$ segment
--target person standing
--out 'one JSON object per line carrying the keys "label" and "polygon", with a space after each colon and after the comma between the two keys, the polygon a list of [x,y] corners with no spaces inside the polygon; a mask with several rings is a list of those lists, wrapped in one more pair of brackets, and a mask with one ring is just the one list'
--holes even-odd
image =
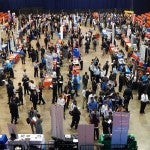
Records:
{"label": "person standing", "polygon": [[22,79],[24,90],[24,95],[26,95],[26,92],[29,96],[29,77],[28,79],[27,75],[24,75]]}
{"label": "person standing", "polygon": [[80,65],[80,70],[83,70],[83,59],[81,55],[81,53],[79,57]]}
{"label": "person standing", "polygon": [[37,110],[38,97],[38,93],[36,91],[35,89],[31,95],[31,102],[32,100],[34,110]]}
{"label": "person standing", "polygon": [[15,91],[18,93],[18,94],[20,105],[23,105],[23,90],[21,84],[22,83],[18,83],[19,88]]}
{"label": "person standing", "polygon": [[34,133],[35,122],[34,118],[38,117],[37,116],[37,111],[33,109],[35,108],[31,107],[30,111],[28,112],[28,116],[29,120],[28,124],[30,124],[33,135],[35,132]]}
{"label": "person standing", "polygon": [[78,106],[75,106],[71,114],[72,116],[72,122],[70,127],[73,128],[75,125],[75,129],[79,128],[78,127],[78,125],[80,120],[80,116],[81,114],[78,108],[76,107]]}
{"label": "person standing", "polygon": [[38,77],[38,71],[39,63],[37,62],[35,63],[34,64],[34,77]]}
{"label": "person standing", "polygon": [[9,106],[10,111],[11,115],[11,121],[12,125],[13,123],[17,124],[18,112],[18,106],[16,102],[15,103],[15,99],[12,98],[10,103]]}
{"label": "person standing", "polygon": [[37,119],[35,123],[35,126],[36,134],[43,134],[42,124],[43,120],[41,119],[41,115],[39,114],[37,114]]}
{"label": "person standing", "polygon": [[106,61],[106,62],[103,67],[103,70],[105,70],[105,76],[107,76],[109,68],[109,63],[108,65],[109,61]]}
{"label": "person standing", "polygon": [[89,78],[89,75],[87,73],[86,71],[82,78],[83,88],[83,89],[87,89],[88,82]]}
{"label": "person standing", "polygon": [[38,89],[39,87],[39,94],[38,92],[39,100],[38,104],[42,104],[40,103],[42,102],[44,106],[45,102],[42,95],[43,89],[42,83],[40,81],[39,85]]}
{"label": "person standing", "polygon": [[8,103],[6,104],[9,104],[12,97],[13,97],[14,91],[14,87],[12,83],[9,83],[6,85],[7,89],[8,99]]}
{"label": "person standing", "polygon": [[120,73],[119,78],[119,92],[123,91],[122,90],[122,88],[125,82],[125,77],[123,73]]}
{"label": "person standing", "polygon": [[145,110],[146,106],[149,101],[148,96],[146,92],[145,90],[141,96],[141,103],[140,110],[140,114],[145,114]]}
{"label": "person standing", "polygon": [[61,94],[63,90],[63,77],[60,72],[57,78],[58,84],[58,94]]}
{"label": "person standing", "polygon": [[91,118],[90,123],[93,124],[94,124],[94,140],[97,139],[98,141],[99,137],[99,121],[100,123],[99,118],[98,119],[96,113],[93,113],[91,116]]}
{"label": "person standing", "polygon": [[73,84],[73,88],[75,91],[76,96],[80,96],[78,94],[78,87],[79,83],[78,82],[77,75],[74,75]]}
{"label": "person standing", "polygon": [[132,98],[133,100],[133,96],[131,88],[127,87],[129,88],[126,88],[123,94],[124,100],[124,104],[127,111],[128,111],[128,107],[130,99]]}
{"label": "person standing", "polygon": [[53,105],[56,101],[57,103],[57,96],[58,84],[56,80],[57,79],[53,79],[53,85],[52,90],[53,88],[53,94],[52,103]]}

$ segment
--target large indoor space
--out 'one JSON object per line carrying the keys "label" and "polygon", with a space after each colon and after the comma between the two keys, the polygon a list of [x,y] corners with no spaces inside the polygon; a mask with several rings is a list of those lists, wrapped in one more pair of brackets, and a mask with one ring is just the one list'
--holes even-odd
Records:
{"label": "large indoor space", "polygon": [[0,103],[0,150],[150,150],[149,138],[150,136],[150,4],[148,0],[137,1],[135,0],[68,0],[0,0]]}

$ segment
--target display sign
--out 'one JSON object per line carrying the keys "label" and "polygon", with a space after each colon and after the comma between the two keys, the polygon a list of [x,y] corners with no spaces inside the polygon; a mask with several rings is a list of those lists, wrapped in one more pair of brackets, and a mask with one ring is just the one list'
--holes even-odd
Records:
{"label": "display sign", "polygon": [[113,113],[113,124],[112,135],[112,139],[111,143],[114,148],[115,146],[116,145],[125,145],[127,144],[127,140],[129,127],[129,123],[130,113],[124,112],[117,112]]}

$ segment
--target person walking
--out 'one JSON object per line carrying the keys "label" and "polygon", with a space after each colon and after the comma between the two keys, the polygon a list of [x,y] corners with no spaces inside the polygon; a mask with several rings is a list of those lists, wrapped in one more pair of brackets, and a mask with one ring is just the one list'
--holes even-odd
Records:
{"label": "person walking", "polygon": [[126,88],[123,94],[124,100],[124,105],[127,111],[128,111],[128,107],[130,99],[132,98],[133,100],[133,96],[131,88],[127,87],[129,88]]}
{"label": "person walking", "polygon": [[38,96],[38,94],[36,90],[35,89],[31,95],[31,102],[32,100],[34,110],[37,110]]}
{"label": "person walking", "polygon": [[103,67],[103,70],[105,70],[105,76],[107,76],[109,68],[109,63],[108,65],[109,61],[106,61],[106,62]]}
{"label": "person walking", "polygon": [[41,115],[39,114],[37,114],[37,119],[35,123],[35,128],[36,132],[35,130],[36,134],[43,134],[42,124],[43,120],[41,119]]}
{"label": "person walking", "polygon": [[19,99],[20,105],[23,105],[23,89],[21,83],[18,83],[19,88],[15,91],[18,93],[18,97]]}
{"label": "person walking", "polygon": [[33,135],[35,133],[34,129],[35,125],[35,119],[37,116],[37,111],[33,109],[35,108],[31,107],[30,111],[28,113],[28,122],[26,123],[30,124]]}
{"label": "person walking", "polygon": [[100,123],[99,118],[98,119],[96,113],[93,113],[91,116],[90,123],[93,124],[94,124],[94,140],[97,139],[98,141],[99,137],[99,121]]}
{"label": "person walking", "polygon": [[9,106],[11,117],[11,121],[12,125],[13,123],[17,124],[18,112],[18,106],[16,102],[15,103],[15,99],[12,98],[10,103]]}
{"label": "person walking", "polygon": [[88,82],[89,78],[89,75],[87,73],[86,71],[82,78],[83,88],[83,89],[87,89]]}
{"label": "person walking", "polygon": [[75,129],[79,128],[78,127],[78,125],[80,120],[80,116],[81,114],[78,108],[76,107],[78,106],[75,106],[71,114],[72,116],[72,122],[70,127],[73,128],[75,125]]}
{"label": "person walking", "polygon": [[28,79],[27,75],[24,75],[22,79],[24,90],[24,95],[26,95],[26,92],[29,96],[29,77]]}
{"label": "person walking", "polygon": [[38,94],[39,98],[38,96],[39,100],[38,104],[41,104],[41,101],[44,106],[45,102],[42,95],[43,93],[43,87],[41,81],[39,84],[39,88],[38,86],[39,90]]}
{"label": "person walking", "polygon": [[145,90],[141,96],[141,103],[140,110],[140,114],[145,114],[145,110],[146,106],[149,101],[148,96],[146,92]]}

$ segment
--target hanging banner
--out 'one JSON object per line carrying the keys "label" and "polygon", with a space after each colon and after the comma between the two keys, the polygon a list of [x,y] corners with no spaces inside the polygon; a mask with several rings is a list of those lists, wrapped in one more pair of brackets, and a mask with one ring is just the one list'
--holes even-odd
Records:
{"label": "hanging banner", "polygon": [[53,105],[55,104],[51,105],[51,110],[50,114],[51,118],[51,133],[52,137],[58,138],[60,139],[64,139],[64,129],[63,125],[64,115],[64,109],[63,107],[59,105]]}
{"label": "hanging banner", "polygon": [[115,145],[126,145],[127,143],[128,133],[129,127],[129,123],[130,113],[124,112],[117,112],[113,113],[113,124],[112,135],[112,139],[111,141],[112,147],[115,147]]}
{"label": "hanging banner", "polygon": [[[94,124],[79,124],[78,127],[77,134],[78,132],[77,136],[78,134],[78,146],[80,149],[81,150],[86,150],[88,148],[88,150],[94,150],[94,146],[91,146],[94,145]],[[92,145],[89,147],[86,147],[86,145]]]}

